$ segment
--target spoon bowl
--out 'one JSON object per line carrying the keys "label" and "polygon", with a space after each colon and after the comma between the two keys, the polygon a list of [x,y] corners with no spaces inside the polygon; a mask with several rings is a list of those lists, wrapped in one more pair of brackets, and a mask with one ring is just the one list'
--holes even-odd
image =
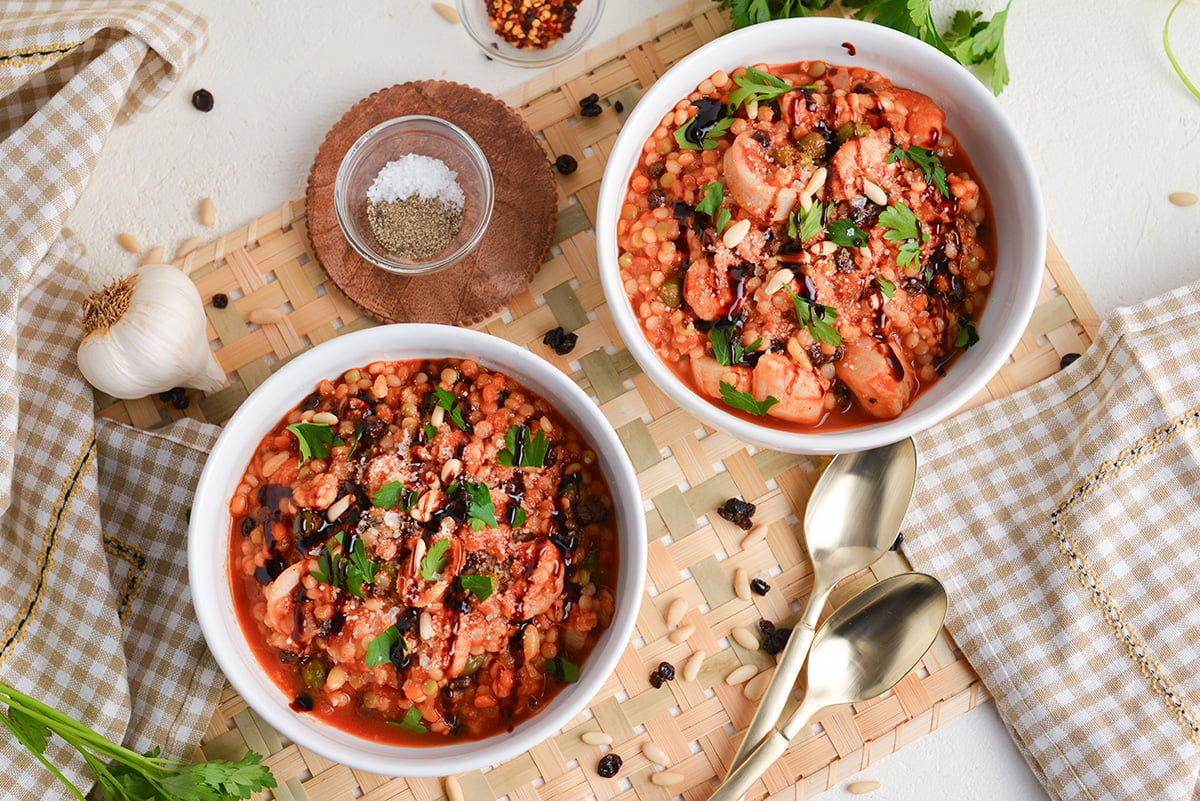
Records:
{"label": "spoon bowl", "polygon": [[918,461],[914,440],[907,438],[896,443],[870,450],[835,456],[817,482],[808,502],[804,524],[805,543],[814,567],[813,587],[803,614],[782,652],[775,672],[731,764],[735,770],[777,722],[801,668],[827,596],[839,581],[876,562],[894,544],[913,495]]}
{"label": "spoon bowl", "polygon": [[804,669],[808,685],[803,701],[782,728],[769,735],[728,776],[709,801],[734,801],[743,797],[758,778],[785,752],[790,744],[817,711],[828,706],[866,701],[891,689],[918,664],[940,631],[947,607],[946,593],[939,581],[922,573],[904,573],[873,584],[833,612],[816,634]]}

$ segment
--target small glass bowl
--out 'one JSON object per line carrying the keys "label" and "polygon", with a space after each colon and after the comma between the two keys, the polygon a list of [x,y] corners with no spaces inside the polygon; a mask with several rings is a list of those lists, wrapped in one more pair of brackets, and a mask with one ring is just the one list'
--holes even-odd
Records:
{"label": "small glass bowl", "polygon": [[[386,271],[406,275],[428,274],[446,268],[462,260],[477,246],[487,229],[493,209],[494,193],[493,177],[486,156],[473,139],[453,123],[431,116],[414,115],[396,118],[377,125],[359,137],[343,157],[335,180],[334,205],[338,222],[349,244],[366,260]],[[462,227],[448,246],[421,261],[408,261],[384,249],[373,234],[367,218],[367,191],[384,165],[408,154],[419,154],[439,159],[457,175],[456,179],[464,194]]]}
{"label": "small glass bowl", "polygon": [[576,12],[571,31],[544,49],[522,49],[514,46],[499,36],[490,25],[485,0],[456,0],[457,9],[464,28],[472,39],[487,56],[510,65],[529,68],[540,68],[555,65],[578,53],[596,29],[604,10],[605,0],[572,0],[576,5]]}

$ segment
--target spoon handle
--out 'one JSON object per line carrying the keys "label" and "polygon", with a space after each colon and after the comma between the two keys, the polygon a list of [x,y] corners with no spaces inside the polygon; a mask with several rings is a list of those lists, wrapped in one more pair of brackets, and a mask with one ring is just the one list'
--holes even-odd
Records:
{"label": "spoon handle", "polygon": [[[732,769],[709,801],[741,801],[755,783],[786,751],[790,744],[790,736],[779,730],[773,732],[754,749],[739,767]],[[809,720],[815,712],[828,702],[806,698],[789,719],[789,723],[800,720],[801,725]]]}
{"label": "spoon handle", "polygon": [[778,723],[804,663],[815,634],[815,627],[829,590],[824,587],[813,587],[803,618],[793,631],[782,652],[774,673],[739,746],[730,767],[731,772],[737,769],[746,759],[751,752]]}

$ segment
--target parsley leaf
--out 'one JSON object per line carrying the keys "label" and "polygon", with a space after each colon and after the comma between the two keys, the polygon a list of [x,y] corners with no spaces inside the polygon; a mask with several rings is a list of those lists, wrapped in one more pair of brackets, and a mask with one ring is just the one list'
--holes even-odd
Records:
{"label": "parsley leaf", "polygon": [[495,517],[495,508],[491,498],[490,490],[487,484],[480,482],[464,482],[464,486],[469,494],[467,509],[472,529],[478,531],[485,527],[498,527],[498,523]]}
{"label": "parsley leaf", "polygon": [[407,709],[404,718],[400,721],[388,721],[389,724],[400,727],[413,732],[423,734],[428,732],[427,727],[423,725],[423,718],[420,712],[414,707]]}
{"label": "parsley leaf", "polygon": [[830,223],[827,228],[827,237],[836,244],[845,247],[860,247],[866,244],[869,236],[852,221],[848,219],[840,219]]}
{"label": "parsley leaf", "polygon": [[[402,634],[396,626],[391,625],[368,643],[367,647],[365,663],[368,668],[373,668],[379,665],[391,663],[391,653],[394,646],[399,642],[403,642]],[[401,647],[406,649],[406,645]]]}
{"label": "parsley leaf", "polygon": [[949,191],[947,183],[947,174],[941,160],[934,151],[914,145],[909,147],[907,151],[898,146],[893,148],[886,159],[887,163],[892,163],[900,159],[905,158],[913,162],[922,171],[926,181],[934,184],[944,197],[949,197]]}
{"label": "parsley leaf", "polygon": [[702,199],[695,207],[696,212],[705,214],[714,220],[719,234],[729,222],[731,218],[730,212],[722,206],[724,195],[724,185],[720,182],[713,182],[705,188]]}
{"label": "parsley leaf", "polygon": [[526,522],[527,518],[527,514],[526,510],[514,504],[510,504],[508,515],[508,525],[512,528],[518,528]]}
{"label": "parsley leaf", "polygon": [[548,660],[544,663],[544,669],[555,676],[558,681],[565,683],[574,683],[578,681],[579,675],[579,667],[563,657],[555,657],[554,659]]}
{"label": "parsley leaf", "polygon": [[459,429],[464,431],[467,430],[467,425],[464,419],[455,395],[449,391],[441,387],[433,388],[437,398],[436,406],[443,408],[448,412],[450,418]]}
{"label": "parsley leaf", "polygon": [[425,435],[426,441],[432,440],[437,435],[438,431],[436,427],[426,422],[423,426],[423,430]]}
{"label": "parsley leaf", "polygon": [[541,429],[537,430],[531,441],[528,425],[512,425],[504,437],[506,447],[497,453],[497,462],[502,465],[517,468],[543,468],[550,443]]}
{"label": "parsley leaf", "polygon": [[[318,570],[310,571],[310,575],[322,583],[345,589],[349,593],[360,598],[366,598],[362,587],[373,582],[378,566],[366,556],[365,545],[361,539],[355,538],[353,549],[349,554],[344,553],[345,535],[340,531],[334,538],[335,543],[343,548],[342,553],[336,554],[326,545],[318,556]],[[345,579],[344,588],[340,580],[343,576]]]}
{"label": "parsley leaf", "polygon": [[901,243],[896,264],[902,267],[919,263],[919,258],[921,243],[927,238],[919,221],[914,212],[903,202],[898,201],[881,212],[878,221],[879,225],[887,229],[883,235],[884,240]]}
{"label": "parsley leaf", "polygon": [[979,337],[975,321],[970,319],[960,321],[960,328],[955,338],[954,345],[959,348],[968,349],[979,341]]}
{"label": "parsley leaf", "polygon": [[313,459],[324,459],[329,457],[334,438],[334,428],[328,424],[308,422],[289,425],[286,429],[295,435],[300,451],[300,464]]}
{"label": "parsley leaf", "polygon": [[[365,598],[362,588],[364,584],[369,584],[373,582],[378,567],[376,563],[367,558],[365,551],[365,545],[362,539],[355,538],[354,546],[349,556],[349,563],[347,567],[347,588],[349,592],[361,598]],[[339,533],[338,537],[343,536]]]}
{"label": "parsley leaf", "polygon": [[821,202],[814,202],[808,211],[802,211],[799,228],[799,237],[789,228],[789,235],[801,242],[806,242],[813,238],[823,230],[823,220],[825,212],[825,204]]}
{"label": "parsley leaf", "polygon": [[888,299],[893,299],[895,288],[895,284],[881,276],[875,276],[874,283],[881,293]]}
{"label": "parsley leaf", "polygon": [[464,590],[472,592],[480,601],[484,601],[493,594],[493,581],[491,577],[486,575],[468,575],[459,575],[459,581]]}
{"label": "parsley leaf", "polygon": [[408,511],[417,498],[417,492],[399,481],[392,481],[383,485],[372,497],[372,506],[384,509],[392,509],[399,505],[402,511]]}
{"label": "parsley leaf", "polygon": [[728,105],[731,110],[736,109],[749,101],[764,102],[775,100],[791,91],[804,88],[815,89],[816,85],[808,85],[801,87],[793,87],[781,78],[753,67],[748,67],[744,76],[736,76],[732,79],[738,88],[730,92],[728,98]]}
{"label": "parsley leaf", "polygon": [[682,149],[693,150],[712,150],[719,147],[719,138],[727,132],[735,119],[731,116],[725,117],[718,121],[705,133],[702,146],[696,144],[687,138],[687,133],[697,119],[695,115],[674,132],[675,141]]}
{"label": "parsley leaf", "polygon": [[736,331],[715,327],[709,330],[709,338],[716,361],[722,366],[729,366],[742,365],[745,353],[757,351],[763,341],[761,336],[748,346],[744,347],[740,344],[740,338]]}
{"label": "parsley leaf", "polygon": [[422,578],[427,581],[436,581],[446,566],[449,558],[447,553],[450,543],[449,538],[444,538],[435,542],[428,548],[419,565],[419,572]]}
{"label": "parsley leaf", "polygon": [[808,329],[814,338],[823,343],[839,346],[843,343],[839,332],[831,324],[837,317],[836,311],[830,307],[810,301],[797,295],[790,288],[784,287],[792,298],[799,323]]}
{"label": "parsley leaf", "polygon": [[773,396],[769,396],[763,401],[756,400],[752,394],[740,391],[727,382],[721,381],[719,385],[723,401],[730,406],[757,416],[765,415],[771,406],[779,403],[779,399]]}

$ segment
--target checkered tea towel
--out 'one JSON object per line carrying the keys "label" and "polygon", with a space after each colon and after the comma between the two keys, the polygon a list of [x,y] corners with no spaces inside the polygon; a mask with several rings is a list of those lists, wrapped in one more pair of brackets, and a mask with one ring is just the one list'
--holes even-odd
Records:
{"label": "checkered tea towel", "polygon": [[918,438],[921,462],[918,489],[906,528],[906,550],[915,565],[942,578],[951,599],[947,626],[987,686],[1020,750],[1051,796],[1060,799],[1195,799],[1200,743],[1200,283],[1115,313],[1084,357],[1036,386],[961,415]]}
{"label": "checkered tea towel", "polygon": [[[168,3],[58,2],[0,2],[0,335],[0,678],[140,752],[159,745],[167,757],[190,757],[219,691],[220,679],[195,622],[187,589],[185,555],[186,509],[215,430],[190,422],[153,434],[93,421],[93,395],[75,366],[87,272],[82,247],[62,229],[85,186],[110,128],[158,102],[202,48],[206,29],[197,16]],[[69,799],[68,792],[4,730],[0,730],[0,799]],[[81,758],[53,740],[46,757],[84,791],[92,784]]]}

